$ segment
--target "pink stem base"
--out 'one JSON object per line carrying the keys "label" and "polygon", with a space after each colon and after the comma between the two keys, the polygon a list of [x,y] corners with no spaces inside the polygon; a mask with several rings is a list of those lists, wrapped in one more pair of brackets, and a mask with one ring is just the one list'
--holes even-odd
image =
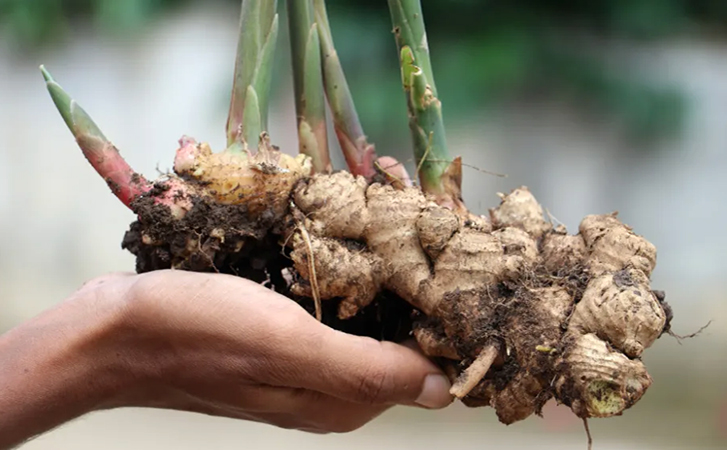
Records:
{"label": "pink stem base", "polygon": [[123,158],[112,144],[93,138],[78,137],[77,141],[87,159],[94,168],[104,179],[112,191],[127,207],[131,208],[131,204],[135,199],[151,190],[152,184],[142,176],[134,171]]}

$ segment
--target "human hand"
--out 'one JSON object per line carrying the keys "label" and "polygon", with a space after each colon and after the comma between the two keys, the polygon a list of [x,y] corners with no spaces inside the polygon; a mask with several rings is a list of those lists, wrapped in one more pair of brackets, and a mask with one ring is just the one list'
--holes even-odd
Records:
{"label": "human hand", "polygon": [[[297,428],[315,431],[349,431],[361,426],[394,404],[417,404],[437,408],[451,403],[447,380],[431,362],[410,348],[344,334],[322,325],[295,303],[259,285],[236,277],[185,273],[169,271],[152,273],[136,277],[119,277],[112,282],[126,285],[129,301],[129,331],[139,341],[135,348],[149,358],[142,378],[154,380],[154,385],[163,388],[153,397],[162,406],[266,422],[287,428]],[[428,390],[422,393],[428,375]]]}
{"label": "human hand", "polygon": [[[257,421],[282,427],[321,433],[350,431],[359,428],[395,404],[440,408],[450,404],[449,382],[436,366],[412,348],[344,334],[319,323],[294,302],[255,283],[237,277],[174,271],[161,271],[140,275],[123,274],[107,276],[91,281],[61,305],[0,338],[0,387],[11,388],[17,376],[28,390],[36,379],[44,395],[36,395],[30,406],[22,396],[0,399],[0,437],[7,418],[34,423],[32,429],[22,439],[93,410],[132,406],[173,409]],[[23,411],[49,411],[49,403],[65,403],[62,413],[73,417],[48,417],[41,421],[31,414],[17,414],[18,408]],[[47,369],[61,370],[62,376],[47,382]]]}

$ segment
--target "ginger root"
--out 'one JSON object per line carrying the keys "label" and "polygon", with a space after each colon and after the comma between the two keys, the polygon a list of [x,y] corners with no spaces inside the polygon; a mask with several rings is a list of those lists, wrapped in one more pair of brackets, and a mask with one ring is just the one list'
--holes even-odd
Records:
{"label": "ginger root", "polygon": [[652,381],[638,357],[668,328],[666,303],[650,289],[649,277],[656,264],[656,248],[618,220],[616,214],[587,216],[574,236],[544,219],[542,208],[526,187],[501,196],[501,204],[490,211],[489,218],[442,206],[415,187],[371,183],[345,172],[311,175],[309,160],[287,157],[268,145],[257,155],[213,154],[205,144],[183,139],[175,164],[175,172],[131,204],[138,216],[123,244],[137,256],[137,271],[171,267],[192,270],[214,270],[256,278],[303,304],[313,298],[336,309],[335,324],[352,321],[393,297],[407,301],[413,321],[409,329],[425,353],[439,361],[453,375],[453,394],[469,406],[492,405],[503,423],[513,423],[538,413],[551,397],[567,405],[581,418],[619,415],[641,398]]}

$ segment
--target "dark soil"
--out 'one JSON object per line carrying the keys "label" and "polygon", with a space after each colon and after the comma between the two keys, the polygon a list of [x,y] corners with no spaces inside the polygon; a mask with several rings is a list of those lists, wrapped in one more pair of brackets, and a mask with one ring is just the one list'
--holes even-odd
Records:
{"label": "dark soil", "polygon": [[[293,296],[290,289],[294,281],[293,263],[281,242],[280,231],[281,220],[271,214],[264,214],[253,220],[243,206],[213,204],[202,199],[193,199],[193,207],[181,220],[173,217],[168,207],[155,202],[155,198],[167,189],[163,184],[158,184],[150,194],[136,200],[131,206],[138,217],[125,234],[121,246],[136,256],[136,272],[143,273],[158,270],[174,269],[235,275],[263,284],[277,292],[295,300],[312,314],[315,307],[311,299]],[[323,302],[323,322],[332,328],[356,335],[397,342],[408,339],[411,335],[413,307],[391,292],[382,292],[372,303],[353,318],[345,321],[337,318],[338,300]],[[358,248],[363,244],[351,241],[348,245]]]}
{"label": "dark soil", "polygon": [[[493,345],[502,350],[486,377],[462,402],[470,406],[491,405],[496,396],[508,389],[519,391],[538,415],[544,403],[554,395],[552,380],[569,367],[556,367],[556,361],[569,345],[566,333],[568,318],[556,318],[534,293],[538,289],[554,286],[565,288],[573,306],[580,301],[590,278],[589,268],[579,265],[575,267],[559,267],[556,272],[548,272],[543,266],[531,268],[517,278],[471,291],[448,292],[436,314],[438,318],[426,317],[393,293],[385,291],[352,319],[339,320],[337,300],[323,301],[323,322],[332,328],[356,335],[397,342],[411,338],[413,327],[425,327],[448,337],[463,359],[459,362],[440,360],[443,366],[457,374],[469,366],[485,347]],[[283,243],[286,226],[282,218],[291,216],[287,211],[281,216],[268,211],[254,218],[244,206],[215,204],[200,198],[192,200],[192,209],[181,219],[176,219],[167,206],[158,204],[154,199],[167,189],[159,183],[151,193],[136,200],[131,206],[138,217],[124,237],[122,247],[136,256],[136,270],[140,273],[157,270],[172,269],[228,274],[250,279],[294,300],[313,315],[315,310],[313,300],[292,295],[291,287],[297,280],[292,261]],[[520,419],[519,412],[509,407],[497,407],[502,422],[511,423]],[[669,332],[672,313],[661,291],[653,291],[668,315],[664,332]],[[577,394],[568,386],[564,386],[559,399],[568,406]],[[614,277],[619,287],[633,284],[626,270]],[[366,248],[364,244],[355,241],[344,241],[352,249]]]}

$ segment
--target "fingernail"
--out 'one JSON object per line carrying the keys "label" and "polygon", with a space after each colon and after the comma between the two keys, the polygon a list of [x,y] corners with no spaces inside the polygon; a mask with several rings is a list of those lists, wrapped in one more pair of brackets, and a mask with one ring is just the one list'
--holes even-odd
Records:
{"label": "fingernail", "polygon": [[415,402],[418,405],[430,409],[441,409],[451,404],[453,399],[449,391],[451,385],[449,380],[444,375],[438,374],[430,374],[425,379],[422,390]]}

